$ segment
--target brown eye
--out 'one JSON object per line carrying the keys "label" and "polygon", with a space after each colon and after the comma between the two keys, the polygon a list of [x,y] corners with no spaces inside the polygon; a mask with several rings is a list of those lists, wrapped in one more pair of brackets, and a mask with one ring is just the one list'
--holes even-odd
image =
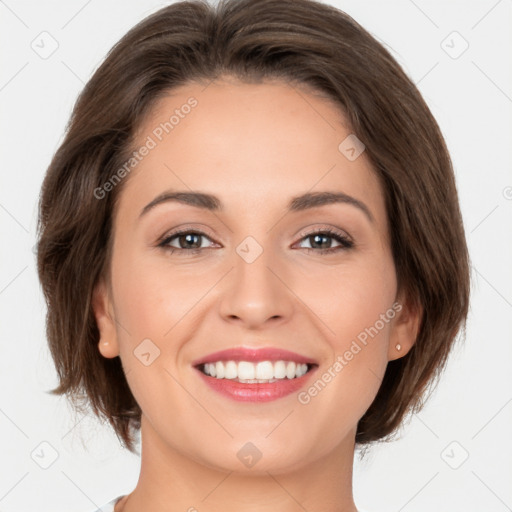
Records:
{"label": "brown eye", "polygon": [[[335,231],[323,229],[325,230],[317,231],[306,235],[300,240],[307,241],[310,245],[310,247],[302,247],[308,251],[313,251],[321,254],[326,253],[331,253],[352,248],[355,245],[347,237]],[[339,244],[333,247],[333,240]]]}
{"label": "brown eye", "polygon": [[184,253],[193,254],[200,252],[204,249],[210,248],[208,245],[204,246],[203,243],[204,240],[211,240],[206,234],[198,231],[186,230],[182,230],[171,234],[165,237],[158,245],[171,252],[171,253],[176,251]]}
{"label": "brown eye", "polygon": [[187,234],[182,234],[175,237],[181,249],[185,249],[196,248],[201,247],[201,241],[202,235],[195,233],[191,233]]}

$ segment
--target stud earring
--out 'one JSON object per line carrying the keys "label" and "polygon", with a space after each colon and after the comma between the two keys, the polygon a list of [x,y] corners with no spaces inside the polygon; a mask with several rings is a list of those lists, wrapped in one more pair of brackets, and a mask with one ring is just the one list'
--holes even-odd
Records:
{"label": "stud earring", "polygon": [[399,344],[396,345],[396,350],[399,351],[401,350],[401,345]]}

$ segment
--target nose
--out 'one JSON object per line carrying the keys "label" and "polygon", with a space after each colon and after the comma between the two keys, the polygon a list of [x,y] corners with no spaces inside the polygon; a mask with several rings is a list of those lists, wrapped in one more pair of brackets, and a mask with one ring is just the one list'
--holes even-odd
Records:
{"label": "nose", "polygon": [[255,261],[249,262],[235,253],[234,258],[234,267],[225,281],[220,302],[220,313],[224,320],[254,330],[265,326],[271,323],[275,324],[287,322],[291,318],[295,305],[295,299],[293,293],[286,282],[286,275],[273,257],[270,250],[264,250]]}

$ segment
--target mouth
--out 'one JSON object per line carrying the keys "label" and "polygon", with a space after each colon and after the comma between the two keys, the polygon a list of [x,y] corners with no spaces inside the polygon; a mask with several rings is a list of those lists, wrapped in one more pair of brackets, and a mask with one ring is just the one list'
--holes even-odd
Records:
{"label": "mouth", "polygon": [[234,400],[263,402],[283,397],[299,390],[318,366],[317,362],[302,355],[280,349],[268,348],[256,349],[240,347],[211,354],[193,363],[205,383],[212,389]]}
{"label": "mouth", "polygon": [[219,379],[226,379],[247,384],[257,384],[272,383],[284,379],[296,379],[301,377],[310,371],[317,365],[306,363],[297,363],[293,361],[282,360],[274,361],[269,360],[257,362],[227,360],[229,361],[219,361],[202,364],[196,367],[205,375]]}

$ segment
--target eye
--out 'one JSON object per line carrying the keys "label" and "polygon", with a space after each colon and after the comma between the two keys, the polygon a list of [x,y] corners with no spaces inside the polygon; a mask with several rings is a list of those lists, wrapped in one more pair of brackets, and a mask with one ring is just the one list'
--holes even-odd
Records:
{"label": "eye", "polygon": [[171,253],[178,252],[178,253],[197,254],[209,246],[205,247],[202,242],[206,239],[209,239],[209,236],[202,232],[198,231],[193,231],[189,229],[184,229],[170,234],[163,239],[158,245],[158,246],[170,251]]}
{"label": "eye", "polygon": [[[354,244],[348,237],[332,229],[328,228],[329,229],[323,229],[311,232],[303,236],[302,240],[309,242],[310,247],[303,247],[307,252],[311,251],[322,254],[332,253],[352,248]],[[333,238],[340,245],[332,247],[332,242]]]}
{"label": "eye", "polygon": [[[210,246],[202,244],[207,240],[211,240],[210,236],[200,231],[192,230],[189,228],[173,232],[166,236],[158,245],[171,253],[177,253],[183,255],[198,254],[205,249],[212,248]],[[327,254],[349,249],[354,247],[354,243],[346,236],[339,232],[330,228],[325,228],[308,233],[302,235],[301,241],[309,242],[310,247],[300,247],[308,252],[312,251],[318,254]],[[332,240],[338,243],[338,246],[332,246]]]}

